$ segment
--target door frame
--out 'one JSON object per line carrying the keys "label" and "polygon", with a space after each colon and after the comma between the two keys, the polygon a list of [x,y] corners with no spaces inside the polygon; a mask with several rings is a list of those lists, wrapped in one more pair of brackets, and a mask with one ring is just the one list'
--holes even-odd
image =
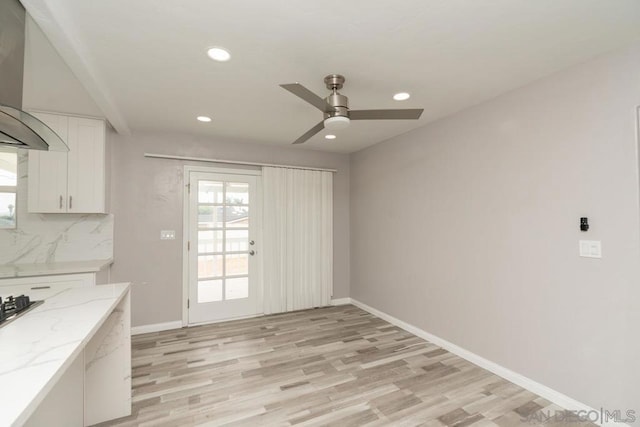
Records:
{"label": "door frame", "polygon": [[[199,172],[219,174],[249,175],[257,177],[256,184],[256,198],[259,200],[255,207],[255,216],[258,223],[258,242],[262,242],[262,183],[261,179],[262,173],[262,169],[246,169],[185,165],[183,168],[183,212],[182,219],[183,223],[182,262],[182,327],[189,327],[188,309],[189,287],[189,257],[188,244],[190,235],[189,230],[189,217],[190,201],[189,194],[190,172]],[[256,268],[256,277],[251,279],[257,280],[257,288],[261,299],[264,299],[262,273],[262,256],[258,258],[258,268]],[[254,317],[262,315],[260,312],[259,314],[247,317]],[[217,323],[225,320],[210,322]]]}

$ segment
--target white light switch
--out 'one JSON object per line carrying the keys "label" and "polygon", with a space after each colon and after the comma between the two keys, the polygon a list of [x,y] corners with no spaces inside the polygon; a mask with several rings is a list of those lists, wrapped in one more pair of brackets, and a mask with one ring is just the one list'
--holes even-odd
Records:
{"label": "white light switch", "polygon": [[602,258],[601,241],[581,240],[579,242],[579,255],[582,257],[598,258]]}
{"label": "white light switch", "polygon": [[160,240],[175,240],[175,230],[161,230]]}

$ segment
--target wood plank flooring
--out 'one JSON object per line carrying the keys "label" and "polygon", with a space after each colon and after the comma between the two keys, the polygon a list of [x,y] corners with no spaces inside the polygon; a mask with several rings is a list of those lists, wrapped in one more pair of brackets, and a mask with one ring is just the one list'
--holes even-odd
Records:
{"label": "wood plank flooring", "polygon": [[116,426],[291,426],[442,426],[593,425],[593,424],[544,419],[560,409],[549,402],[442,349],[351,305],[346,305],[235,321],[137,336],[133,337],[133,415],[103,425]]}

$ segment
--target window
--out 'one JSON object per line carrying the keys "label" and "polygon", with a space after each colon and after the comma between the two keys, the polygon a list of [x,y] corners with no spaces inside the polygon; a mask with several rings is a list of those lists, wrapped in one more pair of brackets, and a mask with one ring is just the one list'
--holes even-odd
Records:
{"label": "window", "polygon": [[0,152],[0,229],[11,229],[16,228],[16,204],[17,182],[17,154],[10,152]]}

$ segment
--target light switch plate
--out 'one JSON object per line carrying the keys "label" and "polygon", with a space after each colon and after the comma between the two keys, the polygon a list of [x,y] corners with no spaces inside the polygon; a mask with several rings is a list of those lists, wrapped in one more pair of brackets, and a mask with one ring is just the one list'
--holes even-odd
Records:
{"label": "light switch plate", "polygon": [[175,230],[161,230],[160,237],[161,240],[175,240]]}
{"label": "light switch plate", "polygon": [[581,257],[598,258],[602,258],[601,241],[587,240],[579,240],[579,254]]}

